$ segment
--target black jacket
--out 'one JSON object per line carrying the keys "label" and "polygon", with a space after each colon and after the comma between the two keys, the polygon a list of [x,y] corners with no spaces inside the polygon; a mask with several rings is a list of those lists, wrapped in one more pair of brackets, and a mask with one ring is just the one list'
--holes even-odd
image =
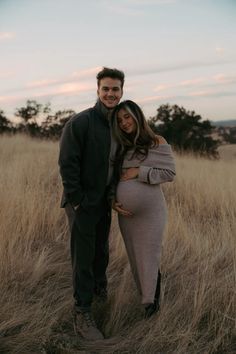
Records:
{"label": "black jacket", "polygon": [[108,173],[110,148],[111,139],[110,132],[109,122],[102,112],[101,107],[102,103],[98,101],[95,106],[84,111],[76,115],[69,120],[64,127],[60,143],[60,151],[59,160],[60,172],[64,189],[61,205],[62,208],[68,202],[74,205],[80,204],[80,208],[91,212],[99,210],[104,204],[106,197],[106,189]]}

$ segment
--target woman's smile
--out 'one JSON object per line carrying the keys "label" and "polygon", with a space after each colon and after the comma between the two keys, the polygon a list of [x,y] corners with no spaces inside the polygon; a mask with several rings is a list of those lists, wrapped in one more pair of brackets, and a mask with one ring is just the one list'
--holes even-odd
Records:
{"label": "woman's smile", "polygon": [[132,116],[131,116],[129,112],[124,109],[121,109],[118,114],[118,124],[121,130],[128,134],[133,133],[136,129],[136,123]]}

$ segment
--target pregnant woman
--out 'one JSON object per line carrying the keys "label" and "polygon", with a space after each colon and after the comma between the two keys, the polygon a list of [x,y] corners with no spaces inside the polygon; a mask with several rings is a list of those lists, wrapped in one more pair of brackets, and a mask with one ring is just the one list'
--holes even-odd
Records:
{"label": "pregnant woman", "polygon": [[161,284],[160,261],[163,234],[165,225],[167,220],[167,212],[165,200],[161,187],[162,183],[172,181],[175,175],[175,166],[172,151],[170,146],[163,137],[155,135],[147,123],[143,113],[139,106],[133,101],[127,100],[119,104],[113,112],[111,122],[113,135],[118,145],[114,161],[114,186],[112,195],[113,199],[112,203],[113,207],[118,213],[119,224],[121,232],[126,248],[133,276],[138,290],[141,296],[141,301],[145,308],[145,317],[149,317],[159,310],[160,284]]}

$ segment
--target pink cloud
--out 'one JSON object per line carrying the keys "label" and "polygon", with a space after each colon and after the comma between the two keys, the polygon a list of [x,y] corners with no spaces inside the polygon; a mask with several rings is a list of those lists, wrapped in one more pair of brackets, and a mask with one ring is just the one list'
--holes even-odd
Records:
{"label": "pink cloud", "polygon": [[174,88],[182,87],[193,86],[206,81],[206,78],[205,78],[199,77],[201,78],[198,78],[187,80],[182,81],[177,83],[169,84],[161,84],[154,88],[154,91],[158,92]]}
{"label": "pink cloud", "polygon": [[72,83],[66,83],[53,88],[47,88],[45,89],[41,92],[34,93],[34,94],[30,96],[34,98],[41,97],[48,97],[52,98],[58,96],[71,96],[76,95],[79,93],[88,92],[94,90],[94,85],[90,84],[85,84],[70,82]]}
{"label": "pink cloud", "polygon": [[94,67],[89,69],[78,71],[73,72],[72,76],[78,78],[87,78],[93,76],[93,77],[97,75],[96,74],[103,68],[98,66],[99,67]]}
{"label": "pink cloud", "polygon": [[223,82],[223,84],[226,80],[226,76],[225,75],[220,73],[220,74],[215,75],[214,74],[213,79],[218,82]]}
{"label": "pink cloud", "polygon": [[58,80],[43,79],[41,80],[30,82],[26,84],[27,88],[33,88],[44,87],[49,85],[53,85],[58,83]]}
{"label": "pink cloud", "polygon": [[3,103],[12,103],[18,100],[19,99],[23,98],[19,96],[0,96],[0,102]]}
{"label": "pink cloud", "polygon": [[200,83],[202,83],[206,81],[206,78],[199,77],[201,78],[197,78],[189,80],[185,80],[179,83],[180,86],[191,86],[196,85]]}
{"label": "pink cloud", "polygon": [[218,56],[219,55],[223,55],[225,52],[225,48],[219,46],[215,48],[215,50]]}
{"label": "pink cloud", "polygon": [[169,84],[162,84],[158,85],[154,90],[155,91],[159,92],[157,91],[162,91],[176,86],[172,84],[173,85]]}
{"label": "pink cloud", "polygon": [[169,99],[173,97],[173,96],[168,95],[164,96],[157,95],[159,96],[149,96],[142,99],[138,99],[134,100],[137,101],[139,103],[147,103],[156,101]]}
{"label": "pink cloud", "polygon": [[214,76],[213,75],[213,80],[217,82],[217,83],[224,84],[231,84],[236,82],[236,75],[227,76],[227,75],[221,73],[219,74],[218,74]]}
{"label": "pink cloud", "polygon": [[15,37],[15,33],[11,32],[0,32],[0,41],[11,39]]}
{"label": "pink cloud", "polygon": [[75,72],[74,72],[70,75],[64,78],[58,79],[49,79],[45,78],[40,80],[30,82],[26,84],[26,88],[36,88],[59,85],[59,84],[63,84],[68,85],[78,81],[78,79],[84,80],[88,79],[88,81],[91,77],[95,78],[96,74],[101,70],[101,67],[94,67],[88,69]]}
{"label": "pink cloud", "polygon": [[94,85],[89,84],[85,84],[75,83],[71,82],[73,83],[67,83],[63,85],[60,86],[56,92],[56,94],[73,94],[78,92],[82,92],[89,91],[92,89],[94,89]]}
{"label": "pink cloud", "polygon": [[0,79],[10,78],[10,77],[14,76],[15,73],[12,71],[5,71],[7,72],[2,71],[2,73],[0,70]]}
{"label": "pink cloud", "polygon": [[213,92],[209,90],[201,90],[203,91],[199,91],[191,92],[190,91],[189,96],[195,97],[202,96],[207,96],[212,94]]}
{"label": "pink cloud", "polygon": [[52,99],[53,97],[60,96],[75,96],[79,93],[88,92],[93,90],[94,92],[94,85],[90,84],[69,83],[61,85],[55,88],[47,88],[40,92],[31,93],[29,94],[10,96],[0,96],[0,102],[3,103],[12,103],[28,99],[48,98]]}

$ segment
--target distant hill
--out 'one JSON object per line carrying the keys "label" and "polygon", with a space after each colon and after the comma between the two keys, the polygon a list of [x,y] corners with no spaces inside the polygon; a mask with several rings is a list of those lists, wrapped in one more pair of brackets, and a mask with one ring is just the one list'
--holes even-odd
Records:
{"label": "distant hill", "polygon": [[220,127],[220,126],[223,127],[235,127],[236,125],[236,119],[232,120],[228,120],[214,121],[211,122],[213,126]]}

